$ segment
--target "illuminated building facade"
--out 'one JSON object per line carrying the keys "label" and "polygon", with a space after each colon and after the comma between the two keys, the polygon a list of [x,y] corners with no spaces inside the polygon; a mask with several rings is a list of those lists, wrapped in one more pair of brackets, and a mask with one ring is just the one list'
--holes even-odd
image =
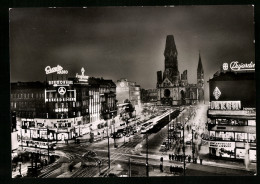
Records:
{"label": "illuminated building facade", "polygon": [[[252,162],[256,162],[256,94],[255,72],[252,68],[248,70],[241,68],[237,70],[231,67],[228,70],[228,64],[224,63],[221,72],[217,72],[212,79],[209,80],[210,102],[208,113],[209,146],[209,155],[217,157],[223,157],[237,159],[244,159],[249,160]],[[233,66],[231,62],[229,66]]]}
{"label": "illuminated building facade", "polygon": [[35,147],[46,148],[46,143],[51,144],[59,141],[64,142],[90,132],[92,130],[96,129],[102,120],[102,114],[104,110],[113,113],[116,117],[116,85],[112,80],[108,80],[91,77],[84,75],[84,68],[81,69],[81,75],[76,74],[76,77],[67,78],[68,71],[59,66],[55,67],[46,67],[46,82],[25,82],[11,83],[11,111],[13,115],[12,122],[12,130],[18,130],[18,140],[22,142],[25,147]]}
{"label": "illuminated building facade", "polygon": [[141,90],[139,85],[138,85],[134,82],[129,81],[126,79],[121,79],[117,81],[116,86],[116,93],[117,99],[119,104],[123,104],[126,99],[128,99],[134,107],[135,106],[140,106],[141,104]]}

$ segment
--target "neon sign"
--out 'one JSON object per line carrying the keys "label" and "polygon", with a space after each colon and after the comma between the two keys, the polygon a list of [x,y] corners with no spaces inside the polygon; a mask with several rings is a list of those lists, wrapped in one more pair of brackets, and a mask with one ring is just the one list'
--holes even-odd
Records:
{"label": "neon sign", "polygon": [[220,98],[221,92],[218,87],[216,87],[213,92],[213,94],[216,100],[218,100],[219,96]]}
{"label": "neon sign", "polygon": [[210,102],[210,108],[213,110],[240,110],[241,106],[241,102],[239,101],[214,101]]}
{"label": "neon sign", "polygon": [[71,97],[68,97],[64,98],[47,98],[46,97],[45,102],[75,102],[76,100],[76,98]]}
{"label": "neon sign", "polygon": [[73,84],[73,81],[63,80],[57,80],[55,81],[48,81],[49,85],[58,86],[70,86],[68,85]]}
{"label": "neon sign", "polygon": [[55,66],[57,67],[52,67],[52,68],[49,66],[48,65],[45,69],[46,74],[49,74],[57,72],[57,74],[68,74],[68,71],[67,70],[63,70],[63,67],[59,65]]}
{"label": "neon sign", "polygon": [[[250,63],[240,63],[237,61],[232,61],[230,64],[230,69],[234,71],[254,71],[255,69],[255,62],[254,64],[252,60]],[[228,70],[228,63],[223,63],[222,68],[223,66],[223,70],[226,70],[224,71]]]}
{"label": "neon sign", "polygon": [[66,92],[66,88],[64,87],[59,87],[58,92],[60,93],[58,94],[64,95]]}
{"label": "neon sign", "polygon": [[77,72],[76,74],[76,78],[80,79],[79,80],[79,81],[88,82],[88,80],[89,76],[85,76],[84,74],[85,70],[82,66],[81,70],[81,74],[80,76]]}

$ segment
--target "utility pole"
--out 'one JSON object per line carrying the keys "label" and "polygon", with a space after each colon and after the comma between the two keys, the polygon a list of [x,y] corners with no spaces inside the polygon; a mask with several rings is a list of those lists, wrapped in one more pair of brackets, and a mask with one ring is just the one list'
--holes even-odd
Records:
{"label": "utility pole", "polygon": [[116,138],[115,135],[116,137],[115,132],[115,122],[114,117],[112,112],[112,122],[114,131],[113,132],[114,144],[114,148],[116,148]]}
{"label": "utility pole", "polygon": [[146,176],[149,177],[149,171],[148,158],[148,135],[146,131]]}
{"label": "utility pole", "polygon": [[192,159],[194,164],[194,153],[195,153],[193,141],[193,134],[194,130],[192,128]]}
{"label": "utility pole", "polygon": [[110,170],[110,148],[109,141],[108,128],[108,122],[106,119],[107,125],[107,132],[108,146],[108,166]]}
{"label": "utility pole", "polygon": [[167,148],[169,151],[170,147],[170,123],[171,119],[170,115],[172,114],[169,114],[169,118],[168,129],[168,148]]}
{"label": "utility pole", "polygon": [[183,161],[184,159],[183,166],[184,170],[183,171],[184,177],[185,175],[185,141],[184,137],[185,129],[185,121],[183,121]]}
{"label": "utility pole", "polygon": [[23,151],[23,145],[22,141],[23,143],[22,136],[22,127],[21,125],[20,131],[21,137],[20,136],[21,143],[21,147]]}
{"label": "utility pole", "polygon": [[48,157],[48,161],[50,164],[50,160],[49,147],[49,142],[48,129],[48,124],[47,126],[47,144],[48,148],[47,146]]}

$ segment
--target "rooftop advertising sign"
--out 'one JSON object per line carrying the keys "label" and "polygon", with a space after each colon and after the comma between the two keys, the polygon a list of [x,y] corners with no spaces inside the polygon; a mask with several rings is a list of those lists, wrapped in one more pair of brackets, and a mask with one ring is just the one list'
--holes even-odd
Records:
{"label": "rooftop advertising sign", "polygon": [[233,71],[254,71],[255,69],[255,62],[254,64],[252,60],[250,63],[240,63],[237,61],[232,61],[228,66],[228,63],[223,63],[223,66],[222,67],[224,71],[228,70],[229,68]]}
{"label": "rooftop advertising sign", "polygon": [[57,67],[52,67],[52,68],[49,66],[48,65],[45,69],[46,74],[56,73],[57,71],[57,74],[68,74],[68,71],[67,70],[63,70],[63,67],[59,65],[55,66]]}
{"label": "rooftop advertising sign", "polygon": [[49,85],[58,86],[68,86],[73,84],[73,81],[65,80],[57,80],[53,81],[48,81]]}
{"label": "rooftop advertising sign", "polygon": [[76,78],[80,79],[78,80],[84,82],[88,82],[89,76],[85,76],[84,74],[85,70],[82,66],[81,70],[81,74],[80,76],[77,72],[76,74]]}

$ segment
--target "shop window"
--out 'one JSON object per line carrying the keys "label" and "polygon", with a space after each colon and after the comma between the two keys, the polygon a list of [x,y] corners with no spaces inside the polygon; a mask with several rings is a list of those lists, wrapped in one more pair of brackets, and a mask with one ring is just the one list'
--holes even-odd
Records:
{"label": "shop window", "polygon": [[238,120],[237,122],[237,126],[238,125],[246,126],[247,125],[246,120]]}
{"label": "shop window", "polygon": [[249,150],[249,160],[253,161],[251,162],[256,162],[256,150]]}
{"label": "shop window", "polygon": [[230,120],[226,119],[216,119],[216,124],[225,125],[230,124]]}
{"label": "shop window", "polygon": [[246,151],[247,150],[243,149],[237,148],[236,151],[236,158],[239,159],[244,159]]}
{"label": "shop window", "polygon": [[224,132],[220,131],[222,132],[216,132],[216,139],[220,140],[224,140],[233,141],[234,139],[234,133],[232,132]]}
{"label": "shop window", "polygon": [[247,133],[240,133],[236,132],[235,135],[235,140],[237,141],[241,141],[246,142],[247,140]]}
{"label": "shop window", "polygon": [[251,126],[256,126],[256,120],[248,120],[248,125]]}
{"label": "shop window", "polygon": [[249,142],[256,142],[256,134],[253,134],[249,133],[248,137],[249,135]]}

